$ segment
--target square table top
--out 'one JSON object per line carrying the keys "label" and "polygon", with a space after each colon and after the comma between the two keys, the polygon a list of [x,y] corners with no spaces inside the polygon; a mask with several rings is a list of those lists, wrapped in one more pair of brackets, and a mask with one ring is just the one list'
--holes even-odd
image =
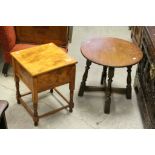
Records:
{"label": "square table top", "polygon": [[53,43],[48,43],[50,44],[45,44],[36,46],[31,48],[29,48],[22,50],[16,51],[11,53],[12,57],[32,75],[30,76],[36,76],[43,73],[51,71],[56,69],[74,64],[78,63],[77,62],[76,60],[72,58],[61,48],[57,46]]}

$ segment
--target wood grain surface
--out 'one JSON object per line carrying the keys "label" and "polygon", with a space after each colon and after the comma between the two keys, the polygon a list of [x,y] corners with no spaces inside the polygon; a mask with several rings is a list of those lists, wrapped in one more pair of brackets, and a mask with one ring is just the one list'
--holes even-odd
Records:
{"label": "wood grain surface", "polygon": [[86,41],[82,43],[81,47],[81,51],[84,57],[89,60],[95,63],[106,66],[115,67],[124,67],[136,64],[137,63],[142,59],[143,55],[139,47],[138,47],[132,43],[121,39],[108,37],[106,38],[94,38]]}
{"label": "wood grain surface", "polygon": [[73,64],[76,64],[77,62],[76,60],[72,58],[61,48],[52,43],[48,43],[50,44],[46,44],[22,50],[14,52],[11,53],[11,54],[31,75],[32,76],[36,76],[36,75],[51,71],[59,68]]}

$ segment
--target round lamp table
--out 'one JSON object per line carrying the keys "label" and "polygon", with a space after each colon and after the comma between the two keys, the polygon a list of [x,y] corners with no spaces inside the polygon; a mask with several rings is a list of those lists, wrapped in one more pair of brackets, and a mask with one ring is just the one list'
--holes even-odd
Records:
{"label": "round lamp table", "polygon": [[[131,99],[132,90],[131,85],[131,70],[132,66],[136,64],[142,59],[143,55],[142,51],[137,46],[132,43],[125,40],[120,39],[116,38],[107,37],[103,38],[94,38],[86,41],[82,43],[81,47],[81,51],[82,55],[86,58],[86,66],[82,81],[80,87],[78,95],[83,97],[84,91],[92,89],[87,86],[86,87],[86,82],[88,74],[88,71],[92,62],[96,64],[101,65],[103,66],[103,70],[101,80],[101,84],[104,84],[105,96],[105,101],[104,112],[108,114],[109,112],[110,114],[111,93],[111,87],[112,79],[114,75],[114,69],[116,68],[127,67],[127,71],[128,73],[127,78],[126,95],[127,99]],[[106,82],[107,70],[108,68],[108,84],[106,87]]]}

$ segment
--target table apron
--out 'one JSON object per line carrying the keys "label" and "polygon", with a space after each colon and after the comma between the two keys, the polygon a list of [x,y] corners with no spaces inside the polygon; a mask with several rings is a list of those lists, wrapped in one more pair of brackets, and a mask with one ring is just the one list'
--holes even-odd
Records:
{"label": "table apron", "polygon": [[68,66],[55,70],[54,70],[50,72],[45,73],[41,75],[37,76],[37,89],[39,92],[42,91],[57,87],[58,86],[68,83],[69,83],[74,79],[73,76],[75,76],[75,65],[70,65],[72,66]]}
{"label": "table apron", "polygon": [[33,77],[19,64],[15,59],[16,64],[15,62],[15,70],[14,70],[16,75],[25,83],[27,87],[31,90],[33,89]]}
{"label": "table apron", "polygon": [[33,87],[34,79],[37,81],[37,86],[34,86],[38,93],[39,92],[54,88],[58,86],[72,82],[75,77],[75,64],[68,66],[63,67],[59,69],[54,70],[46,73],[40,74],[34,77],[29,74],[20,64],[16,62],[16,68],[15,73],[26,85],[31,91],[34,89]]}

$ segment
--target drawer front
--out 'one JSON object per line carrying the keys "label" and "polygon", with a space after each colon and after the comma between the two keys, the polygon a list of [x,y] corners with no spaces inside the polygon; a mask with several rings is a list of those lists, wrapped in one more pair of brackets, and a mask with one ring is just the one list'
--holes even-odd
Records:
{"label": "drawer front", "polygon": [[71,65],[73,66],[69,66],[58,69],[47,73],[45,73],[42,75],[38,75],[37,80],[38,85],[37,87],[39,88],[37,88],[39,92],[47,90],[61,85],[68,83],[72,80],[72,78],[75,74],[74,69],[75,71],[75,65]]}

